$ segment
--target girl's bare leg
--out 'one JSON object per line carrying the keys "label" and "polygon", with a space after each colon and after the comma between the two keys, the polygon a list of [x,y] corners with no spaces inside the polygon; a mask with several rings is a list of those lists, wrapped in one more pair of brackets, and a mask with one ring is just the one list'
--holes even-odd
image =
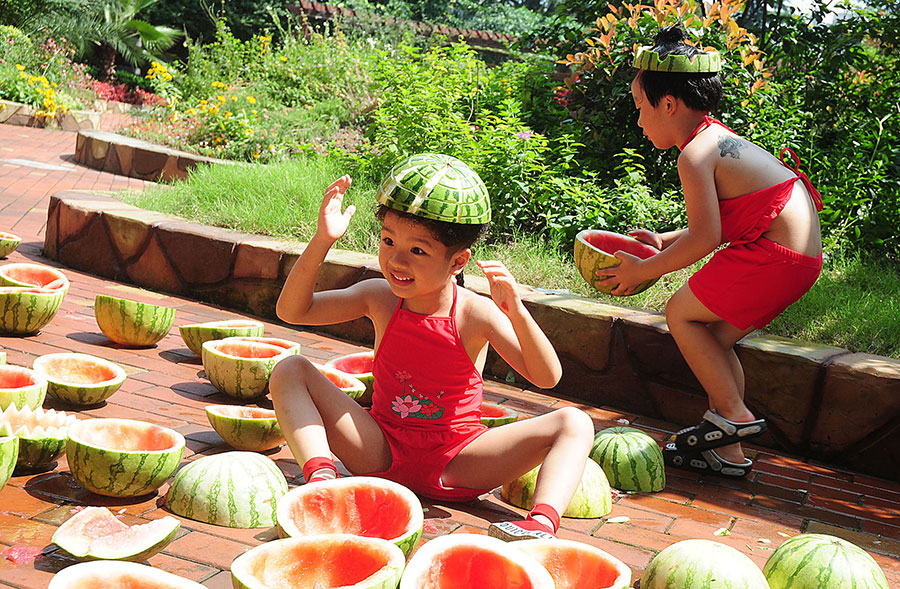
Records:
{"label": "girl's bare leg", "polygon": [[342,462],[347,469],[354,473],[379,472],[387,469],[391,463],[390,449],[378,425],[367,412],[332,383],[308,360],[301,356],[292,356],[279,362],[273,370],[269,386],[278,421],[292,454],[301,467],[313,457],[332,458],[332,451]]}

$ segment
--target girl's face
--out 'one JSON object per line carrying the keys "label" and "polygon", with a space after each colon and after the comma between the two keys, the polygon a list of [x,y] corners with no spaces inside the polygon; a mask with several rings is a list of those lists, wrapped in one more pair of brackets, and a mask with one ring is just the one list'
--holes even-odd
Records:
{"label": "girl's face", "polygon": [[379,257],[380,268],[395,295],[406,299],[438,292],[449,284],[452,277],[464,268],[470,255],[470,250],[453,251],[434,237],[430,231],[421,225],[392,213],[388,212],[385,216],[382,224]]}
{"label": "girl's face", "polygon": [[670,97],[665,97],[654,107],[646,96],[639,82],[638,75],[634,79],[631,85],[631,90],[635,105],[639,112],[638,125],[643,131],[645,135],[657,149],[667,149],[675,144],[666,139],[667,119],[666,99]]}

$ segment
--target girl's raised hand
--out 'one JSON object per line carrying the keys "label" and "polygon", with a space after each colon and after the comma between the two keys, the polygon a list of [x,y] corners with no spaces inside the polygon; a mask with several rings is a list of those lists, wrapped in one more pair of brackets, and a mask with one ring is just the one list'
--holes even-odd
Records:
{"label": "girl's raised hand", "polygon": [[496,305],[507,315],[515,309],[521,302],[519,295],[516,281],[502,262],[490,260],[492,261],[479,261],[475,264],[483,271],[489,282],[491,296]]}
{"label": "girl's raised hand", "polygon": [[343,197],[352,180],[349,175],[345,175],[334,182],[327,188],[319,212],[317,233],[327,238],[333,242],[343,236],[356,209],[355,205],[350,205],[342,212]]}

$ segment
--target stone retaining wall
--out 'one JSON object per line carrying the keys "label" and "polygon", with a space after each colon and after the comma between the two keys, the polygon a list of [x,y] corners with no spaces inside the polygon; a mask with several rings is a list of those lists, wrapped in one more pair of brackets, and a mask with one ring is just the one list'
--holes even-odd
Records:
{"label": "stone retaining wall", "polygon": [[101,101],[102,110],[73,110],[59,111],[54,117],[45,117],[37,116],[37,109],[29,105],[0,99],[0,123],[31,127],[37,127],[75,132],[82,130],[102,129],[105,119],[118,115],[129,110],[121,103],[106,103]]}
{"label": "stone retaining wall", "polygon": [[[45,255],[71,267],[156,290],[188,296],[271,319],[281,285],[304,245],[195,224],[136,208],[106,196],[71,191],[51,197],[44,248]],[[900,481],[900,360],[850,352],[843,349],[769,336],[747,337],[736,347],[746,374],[746,402],[754,412],[767,418],[771,431],[757,443],[857,471]],[[618,307],[574,295],[547,295],[522,286],[526,305],[553,342],[563,363],[564,377],[553,392],[596,406],[608,406],[683,425],[696,423],[708,400],[678,351],[661,315]],[[363,279],[380,276],[376,257],[334,249],[329,255],[315,287],[320,290],[344,287]],[[374,331],[365,319],[322,328],[326,332],[371,345]],[[489,355],[485,374],[524,386],[525,382],[494,354]],[[489,294],[485,278],[467,275],[467,287],[481,294]]]}

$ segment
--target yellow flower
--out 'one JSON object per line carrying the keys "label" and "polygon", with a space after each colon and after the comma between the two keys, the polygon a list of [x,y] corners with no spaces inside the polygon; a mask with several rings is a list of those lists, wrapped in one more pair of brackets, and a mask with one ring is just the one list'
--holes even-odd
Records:
{"label": "yellow flower", "polygon": [[255,97],[251,96],[248,96],[246,99],[248,103],[253,104],[257,103]]}
{"label": "yellow flower", "polygon": [[25,66],[20,64],[16,64],[16,69],[18,69],[20,71],[24,71],[25,67]]}
{"label": "yellow flower", "polygon": [[232,101],[236,101],[239,99],[236,96],[232,95],[231,97]]}
{"label": "yellow flower", "polygon": [[229,111],[225,111],[223,116],[227,118],[228,117],[232,116],[232,113]]}
{"label": "yellow flower", "polygon": [[217,97],[219,102],[223,103],[227,100],[225,96],[224,95],[220,95]]}
{"label": "yellow flower", "polygon": [[285,62],[287,61],[287,57],[283,56],[280,56],[280,60],[283,62]]}
{"label": "yellow flower", "polygon": [[250,111],[252,112],[251,113],[255,115],[256,113],[257,115],[258,111],[254,109]]}

